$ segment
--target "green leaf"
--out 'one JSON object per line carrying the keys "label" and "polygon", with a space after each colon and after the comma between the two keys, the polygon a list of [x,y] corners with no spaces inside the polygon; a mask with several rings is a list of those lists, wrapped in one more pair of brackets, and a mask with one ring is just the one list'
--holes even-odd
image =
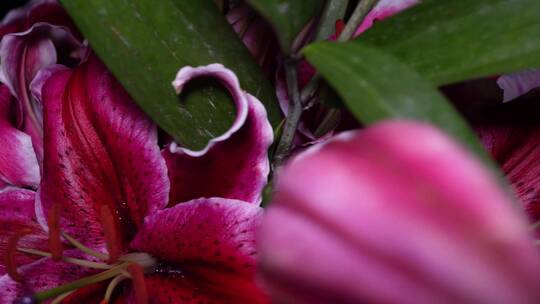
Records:
{"label": "green leaf", "polygon": [[195,66],[218,62],[233,70],[239,78],[243,89],[258,97],[266,106],[271,121],[275,127],[280,121],[280,113],[273,88],[242,43],[220,13],[212,0],[200,0],[194,1],[172,0],[149,1],[145,0],[62,0],[63,4],[95,51],[141,107],[156,123],[175,138],[181,144],[192,149],[199,149],[205,146],[209,139],[223,133],[230,125],[234,119],[235,109],[226,90],[218,83],[194,82],[179,98],[174,92],[171,83],[180,68],[187,65]]}
{"label": "green leaf", "polygon": [[410,119],[429,122],[437,126],[459,140],[483,158],[487,163],[491,163],[485,151],[467,124],[440,92],[414,71],[391,56],[373,47],[352,42],[342,43],[321,42],[307,46],[304,50],[304,54],[310,63],[314,65],[318,71],[338,92],[343,98],[345,103],[352,113],[362,122],[370,124],[386,119]]}
{"label": "green leaf", "polygon": [[424,76],[433,84],[442,85],[469,79],[509,72],[531,67],[540,67],[540,0],[453,0],[449,1],[427,0],[417,6],[377,24],[357,39],[359,43],[369,43],[392,54]]}
{"label": "green leaf", "polygon": [[319,13],[324,3],[324,0],[246,0],[249,4],[268,20],[275,30],[282,48],[286,53],[292,50],[294,41],[297,36],[310,20]]}

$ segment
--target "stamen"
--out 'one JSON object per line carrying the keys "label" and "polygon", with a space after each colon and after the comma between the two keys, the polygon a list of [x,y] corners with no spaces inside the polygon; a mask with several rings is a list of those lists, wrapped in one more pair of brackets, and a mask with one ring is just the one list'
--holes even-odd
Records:
{"label": "stamen", "polygon": [[108,256],[107,255],[94,250],[88,247],[81,243],[71,236],[65,232],[62,232],[62,236],[67,240],[75,247],[83,252],[87,254],[95,257],[102,260],[107,260]]}
{"label": "stamen", "polygon": [[62,303],[63,300],[72,294],[76,290],[73,290],[60,295],[53,300],[50,304],[58,304]]}
{"label": "stamen", "polygon": [[121,274],[112,279],[107,288],[106,291],[104,299],[99,303],[101,304],[108,304],[114,290],[118,284],[128,278],[124,275]]}
{"label": "stamen", "polygon": [[104,231],[105,239],[107,248],[109,253],[109,258],[108,262],[110,263],[116,261],[120,255],[121,248],[120,247],[120,240],[118,236],[118,232],[116,228],[116,224],[114,218],[110,209],[107,205],[102,205],[100,212],[101,221]]}
{"label": "stamen", "polygon": [[148,296],[144,276],[144,271],[142,267],[138,264],[133,263],[128,266],[128,270],[132,277],[133,288],[135,295],[135,302],[138,304],[148,304]]}
{"label": "stamen", "polygon": [[58,261],[61,259],[63,250],[61,241],[60,236],[60,206],[58,203],[54,203],[50,209],[47,216],[47,220],[49,228],[49,244],[50,250],[52,254],[52,258],[54,261]]}
{"label": "stamen", "polygon": [[[61,260],[65,262],[89,268],[100,269],[110,269],[115,266],[112,266],[107,264],[89,261],[82,259],[75,258],[63,256],[62,255]],[[36,255],[44,257],[51,257],[52,255],[51,253],[29,248],[17,248],[17,250],[25,253],[30,254]]]}
{"label": "stamen", "polygon": [[108,270],[77,280],[71,282],[51,289],[36,293],[34,296],[36,300],[40,301],[44,301],[53,297],[61,295],[67,292],[71,291],[100,282],[107,280],[116,276],[120,274],[120,270],[125,269],[128,263],[123,263]]}
{"label": "stamen", "polygon": [[345,24],[343,20],[341,19],[337,19],[335,23],[335,31],[336,37],[339,37],[344,29],[345,28]]}
{"label": "stamen", "polygon": [[532,224],[531,223],[530,230],[533,231],[534,231],[538,229],[539,227],[540,229],[540,221],[538,221],[536,222]]}
{"label": "stamen", "polygon": [[19,240],[26,235],[27,235],[33,232],[30,228],[26,228],[17,232],[9,238],[7,244],[4,264],[6,268],[7,273],[14,281],[21,282],[23,278],[20,273],[18,273],[17,269],[17,265],[15,257],[16,257],[17,247]]}

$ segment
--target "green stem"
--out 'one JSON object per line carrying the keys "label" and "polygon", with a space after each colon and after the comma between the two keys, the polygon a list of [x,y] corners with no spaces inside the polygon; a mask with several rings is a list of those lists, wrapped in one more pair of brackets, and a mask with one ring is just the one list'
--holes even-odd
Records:
{"label": "green stem", "polygon": [[314,41],[320,41],[328,39],[335,31],[335,24],[337,20],[344,18],[349,1],[350,0],[327,0],[323,12],[321,16],[316,35]]}
{"label": "green stem", "polygon": [[[343,42],[351,39],[354,33],[363,21],[367,15],[376,4],[379,0],[361,0],[359,4],[356,7],[353,13],[349,19],[344,29],[338,38],[338,42]],[[306,104],[310,98],[314,95],[319,86],[320,78],[319,74],[315,74],[301,92],[301,96],[303,104]]]}
{"label": "green stem", "polygon": [[274,161],[274,166],[278,167],[282,165],[290,150],[302,112],[302,103],[300,98],[300,94],[298,86],[297,65],[297,60],[288,59],[285,65],[286,76],[289,98],[291,102],[281,138],[276,150]]}
{"label": "green stem", "polygon": [[361,0],[354,10],[345,27],[338,39],[339,42],[343,42],[349,40],[354,34],[359,26],[378,1],[379,0]]}
{"label": "green stem", "polygon": [[34,296],[37,301],[43,301],[83,287],[90,285],[112,278],[116,276],[120,273],[120,270],[125,268],[128,263],[124,263],[103,272],[90,276],[56,287],[48,290],[36,293]]}

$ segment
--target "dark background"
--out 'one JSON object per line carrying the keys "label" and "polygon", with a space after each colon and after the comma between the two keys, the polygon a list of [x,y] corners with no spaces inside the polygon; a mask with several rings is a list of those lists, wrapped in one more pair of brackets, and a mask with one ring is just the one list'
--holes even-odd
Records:
{"label": "dark background", "polygon": [[25,0],[0,0],[0,18],[3,18],[7,12],[13,8],[15,8],[23,5],[27,2],[29,1]]}

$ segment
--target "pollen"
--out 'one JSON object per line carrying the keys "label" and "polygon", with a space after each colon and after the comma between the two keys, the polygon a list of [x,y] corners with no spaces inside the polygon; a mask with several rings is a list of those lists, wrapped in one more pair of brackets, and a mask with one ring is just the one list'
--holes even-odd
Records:
{"label": "pollen", "polygon": [[6,251],[4,264],[6,267],[6,272],[14,281],[21,282],[23,278],[22,278],[21,274],[17,272],[17,264],[15,259],[18,248],[18,243],[21,238],[33,232],[30,228],[24,228],[13,235],[8,239]]}
{"label": "pollen", "polygon": [[111,210],[108,205],[102,205],[100,212],[101,221],[104,231],[105,238],[107,249],[109,254],[109,258],[108,262],[111,263],[115,262],[121,254],[120,240],[114,217],[113,216]]}
{"label": "pollen", "polygon": [[47,220],[49,228],[49,245],[50,251],[52,255],[52,259],[55,261],[59,261],[61,259],[63,250],[60,236],[61,232],[60,227],[60,206],[58,203],[54,203],[50,209],[47,215]]}

